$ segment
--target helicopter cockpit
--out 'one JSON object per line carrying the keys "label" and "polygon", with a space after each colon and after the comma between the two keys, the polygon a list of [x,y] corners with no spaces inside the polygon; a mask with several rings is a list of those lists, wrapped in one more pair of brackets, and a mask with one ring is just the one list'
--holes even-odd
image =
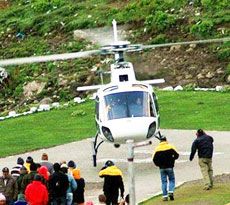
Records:
{"label": "helicopter cockpit", "polygon": [[152,100],[147,92],[139,91],[127,91],[129,92],[125,92],[115,93],[104,96],[105,104],[107,112],[107,119],[110,120],[125,118],[142,117],[151,117],[155,116]]}

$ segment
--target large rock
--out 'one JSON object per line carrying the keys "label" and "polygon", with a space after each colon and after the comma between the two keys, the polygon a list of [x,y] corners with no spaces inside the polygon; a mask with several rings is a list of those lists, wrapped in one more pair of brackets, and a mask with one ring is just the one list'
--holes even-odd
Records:
{"label": "large rock", "polygon": [[27,83],[23,88],[23,93],[25,97],[29,98],[33,96],[35,93],[35,95],[41,93],[42,91],[45,87],[46,83],[45,82],[41,82],[34,81]]}
{"label": "large rock", "polygon": [[53,102],[51,98],[47,97],[45,98],[40,101],[40,105],[47,104],[51,104]]}
{"label": "large rock", "polygon": [[228,75],[227,79],[226,77],[226,81],[229,85],[230,83],[230,75]]}

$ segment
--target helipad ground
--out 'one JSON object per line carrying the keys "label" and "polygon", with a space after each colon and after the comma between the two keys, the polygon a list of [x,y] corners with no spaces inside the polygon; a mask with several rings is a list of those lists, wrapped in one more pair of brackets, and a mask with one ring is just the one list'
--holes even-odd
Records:
{"label": "helipad ground", "polygon": [[[44,152],[48,153],[50,162],[55,162],[74,160],[79,168],[81,169],[81,174],[85,179],[87,183],[85,194],[87,200],[92,200],[96,202],[98,194],[102,193],[102,189],[103,179],[98,177],[98,172],[105,162],[105,161],[109,159],[113,160],[118,167],[120,167],[123,172],[124,181],[127,195],[128,191],[127,152],[127,147],[124,145],[117,149],[111,144],[107,143],[103,143],[99,149],[98,158],[98,165],[95,169],[92,165],[91,148],[90,140],[82,140],[84,141],[75,142],[46,149],[0,159],[0,168],[7,166],[10,168],[14,166],[19,155],[25,159],[29,155],[34,158],[35,162],[39,162],[42,153]],[[158,168],[153,165],[151,157],[154,148],[159,143],[157,139],[152,139],[153,144],[149,146],[137,148],[135,150],[135,167],[136,197],[138,202],[151,196],[160,191],[160,177]],[[195,130],[162,130],[162,133],[167,136],[169,142],[175,145],[180,153],[180,157],[175,166],[175,170],[177,185],[182,182],[201,178],[201,174],[197,162],[197,156],[191,163],[188,159],[192,142],[195,138]],[[230,167],[229,163],[230,159],[230,132],[221,132],[211,131],[207,133],[214,137],[214,144],[215,148],[214,152],[213,165],[215,175],[230,172]]]}

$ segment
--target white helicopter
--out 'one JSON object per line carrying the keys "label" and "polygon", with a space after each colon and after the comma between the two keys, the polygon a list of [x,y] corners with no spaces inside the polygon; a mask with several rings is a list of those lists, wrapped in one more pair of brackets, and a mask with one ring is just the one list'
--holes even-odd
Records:
{"label": "white helicopter", "polygon": [[[94,166],[96,166],[96,158],[98,149],[102,142],[107,141],[113,143],[117,147],[131,139],[135,142],[141,142],[149,139],[153,137],[160,138],[161,136],[159,129],[160,123],[160,118],[159,109],[156,96],[151,85],[153,84],[164,83],[164,79],[160,79],[141,81],[136,80],[134,69],[132,63],[124,61],[124,53],[129,52],[140,51],[144,49],[151,49],[159,47],[163,47],[177,45],[184,45],[204,43],[229,41],[230,38],[214,39],[196,41],[173,43],[150,45],[132,45],[127,41],[118,41],[116,20],[113,20],[114,41],[111,45],[102,47],[100,50],[94,50],[72,53],[43,56],[38,56],[21,58],[0,60],[0,66],[15,65],[29,63],[42,62],[80,58],[100,54],[115,54],[115,63],[111,65],[111,83],[104,85],[98,85],[79,87],[77,89],[78,91],[97,90],[95,100],[96,101],[95,106],[96,113],[95,118],[97,130],[97,134],[93,139],[93,158]],[[102,140],[98,144],[98,137]]]}

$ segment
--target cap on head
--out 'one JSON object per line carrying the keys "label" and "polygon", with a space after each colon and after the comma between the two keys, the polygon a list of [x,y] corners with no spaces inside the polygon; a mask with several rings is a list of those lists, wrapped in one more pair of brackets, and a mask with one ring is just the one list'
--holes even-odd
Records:
{"label": "cap on head", "polygon": [[80,179],[81,178],[80,173],[80,169],[74,169],[72,172],[72,174],[75,180],[76,179]]}
{"label": "cap on head", "polygon": [[4,167],[2,170],[2,172],[9,172],[9,168],[8,167]]}
{"label": "cap on head", "polygon": [[110,160],[108,160],[107,162],[106,160],[105,167],[109,167],[114,165],[114,162]]}
{"label": "cap on head", "polygon": [[23,165],[24,163],[24,162],[23,158],[19,157],[18,156],[17,163],[18,164]]}
{"label": "cap on head", "polygon": [[63,165],[62,163],[60,167],[63,168],[67,168],[68,170],[68,167],[66,163],[63,163]]}
{"label": "cap on head", "polygon": [[26,160],[27,163],[32,163],[33,162],[33,158],[30,156],[28,156]]}
{"label": "cap on head", "polygon": [[206,133],[202,130],[204,129],[198,129],[196,134],[198,135],[196,136],[201,136],[205,134]]}
{"label": "cap on head", "polygon": [[60,170],[60,164],[58,163],[54,163],[53,168],[54,168],[54,172],[55,170],[56,172]]}
{"label": "cap on head", "polygon": [[23,165],[20,169],[20,171],[27,171],[26,167],[24,166]]}
{"label": "cap on head", "polygon": [[68,163],[68,167],[75,168],[76,168],[76,165],[74,161],[72,160],[71,159]]}
{"label": "cap on head", "polygon": [[67,164],[63,163],[64,164],[61,164],[60,168],[63,173],[68,173],[68,168]]}

